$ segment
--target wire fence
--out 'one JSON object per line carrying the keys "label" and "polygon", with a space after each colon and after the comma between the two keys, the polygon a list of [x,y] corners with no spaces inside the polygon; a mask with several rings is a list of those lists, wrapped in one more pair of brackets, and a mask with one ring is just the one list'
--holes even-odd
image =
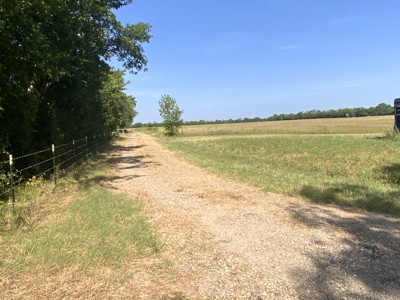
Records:
{"label": "wire fence", "polygon": [[15,189],[22,187],[41,178],[52,179],[55,185],[60,174],[64,173],[73,166],[90,156],[105,151],[106,147],[110,142],[112,136],[104,133],[69,142],[61,145],[53,145],[49,148],[25,155],[14,157],[10,154],[8,160],[0,161],[0,200],[7,200],[12,199],[13,205],[16,201],[15,193]]}

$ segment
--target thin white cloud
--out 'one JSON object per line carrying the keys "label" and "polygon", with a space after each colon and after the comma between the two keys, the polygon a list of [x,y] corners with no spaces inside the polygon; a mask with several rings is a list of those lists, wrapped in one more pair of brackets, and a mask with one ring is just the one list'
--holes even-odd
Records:
{"label": "thin white cloud", "polygon": [[344,82],[335,82],[327,83],[319,85],[311,86],[307,87],[308,90],[313,91],[335,90],[345,89],[350,88],[364,86],[370,83],[372,81],[370,80],[364,80],[364,81]]}
{"label": "thin white cloud", "polygon": [[333,90],[340,90],[353,88],[368,85],[380,79],[378,78],[371,78],[369,79],[363,79],[356,81],[337,81],[327,82],[319,84],[313,85],[302,85],[298,86],[298,88],[304,91],[319,93],[318,92]]}
{"label": "thin white cloud", "polygon": [[342,26],[346,26],[360,22],[363,18],[361,16],[357,15],[353,16],[351,16],[336,18],[328,21],[327,24],[328,26],[335,27]]}
{"label": "thin white cloud", "polygon": [[288,46],[281,46],[277,48],[280,50],[291,50],[303,48],[300,46],[294,45],[290,45]]}

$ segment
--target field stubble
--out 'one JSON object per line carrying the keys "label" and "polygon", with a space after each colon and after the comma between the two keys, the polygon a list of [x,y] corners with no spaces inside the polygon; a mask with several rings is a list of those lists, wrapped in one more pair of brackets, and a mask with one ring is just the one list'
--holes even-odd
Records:
{"label": "field stubble", "polygon": [[231,135],[286,134],[380,134],[393,127],[393,116],[378,116],[376,117],[342,118],[328,119],[293,120],[260,122],[237,123],[229,124],[204,125],[186,126],[183,127],[181,136],[208,136]]}

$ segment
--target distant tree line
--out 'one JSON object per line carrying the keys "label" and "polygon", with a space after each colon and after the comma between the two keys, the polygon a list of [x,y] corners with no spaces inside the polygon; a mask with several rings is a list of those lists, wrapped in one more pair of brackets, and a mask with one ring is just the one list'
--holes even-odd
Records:
{"label": "distant tree line", "polygon": [[150,25],[143,23],[122,25],[117,19],[113,11],[131,3],[133,0],[103,0],[99,1],[87,0],[32,0],[28,1],[14,0],[0,0],[0,161],[7,159],[7,154],[12,153],[15,157],[50,147],[53,143],[57,145],[88,136],[113,131],[118,126],[126,126],[131,124],[135,115],[135,98],[124,93],[126,83],[123,78],[124,71],[113,69],[108,62],[112,56],[120,61],[125,69],[133,73],[146,68],[147,61],[141,44],[150,41]]}
{"label": "distant tree line", "polygon": [[276,114],[266,119],[266,121],[289,120],[307,119],[330,118],[356,117],[374,116],[394,115],[394,108],[392,105],[381,103],[374,107],[366,108],[362,107],[356,108],[348,108],[333,110],[335,109],[327,110],[314,110],[303,112],[299,112],[296,114],[291,113],[289,114]]}
{"label": "distant tree line", "polygon": [[[187,125],[221,124],[235,123],[256,122],[268,121],[291,120],[307,119],[328,118],[362,117],[367,116],[373,116],[394,115],[394,109],[392,105],[381,103],[376,106],[368,108],[361,107],[357,108],[348,108],[333,110],[335,109],[327,110],[314,110],[302,112],[286,114],[274,114],[273,116],[266,118],[254,117],[256,118],[245,118],[209,121],[204,120],[194,121],[186,121],[182,124]],[[157,122],[149,123],[139,123],[134,124],[132,127],[157,127],[163,125]]]}

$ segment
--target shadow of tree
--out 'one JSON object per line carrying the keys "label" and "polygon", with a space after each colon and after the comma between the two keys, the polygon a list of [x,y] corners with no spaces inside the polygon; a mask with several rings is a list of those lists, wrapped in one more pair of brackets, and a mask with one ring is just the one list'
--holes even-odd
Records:
{"label": "shadow of tree", "polygon": [[313,246],[306,254],[314,267],[314,271],[309,271],[300,269],[294,270],[292,275],[296,278],[301,286],[311,286],[313,299],[400,299],[400,220],[372,214],[364,214],[357,217],[343,217],[332,210],[314,206],[306,210],[303,206],[293,204],[287,209],[294,220],[311,228],[320,227],[324,228],[329,227],[337,231],[346,233],[342,239],[339,251],[333,252],[328,245],[322,244],[317,252]]}
{"label": "shadow of tree", "polygon": [[[92,157],[91,161],[95,163],[103,161],[107,166],[111,165],[119,165],[120,170],[121,169],[146,168],[150,164],[154,164],[156,163],[150,160],[150,156],[134,155],[120,155],[117,153],[126,152],[130,152],[134,153],[134,150],[144,147],[142,145],[130,146],[112,145],[112,151],[117,154],[110,157],[105,154],[99,154]],[[87,189],[93,186],[98,185],[104,182],[111,182],[119,180],[129,180],[141,177],[145,175],[114,176],[110,171],[110,175],[97,175],[93,176],[93,168],[80,168],[78,172],[73,173],[73,177],[79,184],[80,188]]]}
{"label": "shadow of tree", "polygon": [[382,171],[383,179],[389,183],[400,185],[400,164],[393,164],[382,167]]}
{"label": "shadow of tree", "polygon": [[124,152],[134,151],[135,149],[139,149],[143,147],[143,145],[126,146],[120,145],[113,145],[112,148],[115,151],[126,151]]}
{"label": "shadow of tree", "polygon": [[121,169],[146,168],[148,165],[153,164],[157,165],[159,164],[149,160],[152,156],[144,156],[140,155],[136,156],[132,155],[133,156],[126,156],[122,157],[118,156],[111,157],[106,160],[107,163],[120,165],[122,164],[126,165],[127,163],[127,166],[119,166],[120,170]]}
{"label": "shadow of tree", "polygon": [[389,214],[396,216],[400,216],[400,190],[380,190],[366,186],[354,184],[348,184],[344,183],[342,184],[333,184],[329,187],[325,188],[320,188],[309,185],[303,186],[300,191],[301,196],[317,203],[330,203],[356,207],[371,211]]}
{"label": "shadow of tree", "polygon": [[[151,156],[135,155],[128,156],[124,155],[124,156],[117,155],[107,159],[106,162],[112,164],[128,164],[128,166],[121,167],[121,166],[118,168],[123,169],[144,168],[151,164],[155,164],[157,165],[158,164],[152,161],[151,160]],[[143,145],[128,146],[117,145],[113,147],[113,150],[118,153],[119,152],[134,152],[134,150],[138,149],[143,147]]]}
{"label": "shadow of tree", "polygon": [[104,182],[111,182],[119,180],[130,180],[136,178],[143,177],[140,175],[131,175],[129,176],[96,176],[88,178],[81,178],[76,180],[79,182],[79,188],[84,189],[88,189],[93,186],[97,186],[102,184]]}

